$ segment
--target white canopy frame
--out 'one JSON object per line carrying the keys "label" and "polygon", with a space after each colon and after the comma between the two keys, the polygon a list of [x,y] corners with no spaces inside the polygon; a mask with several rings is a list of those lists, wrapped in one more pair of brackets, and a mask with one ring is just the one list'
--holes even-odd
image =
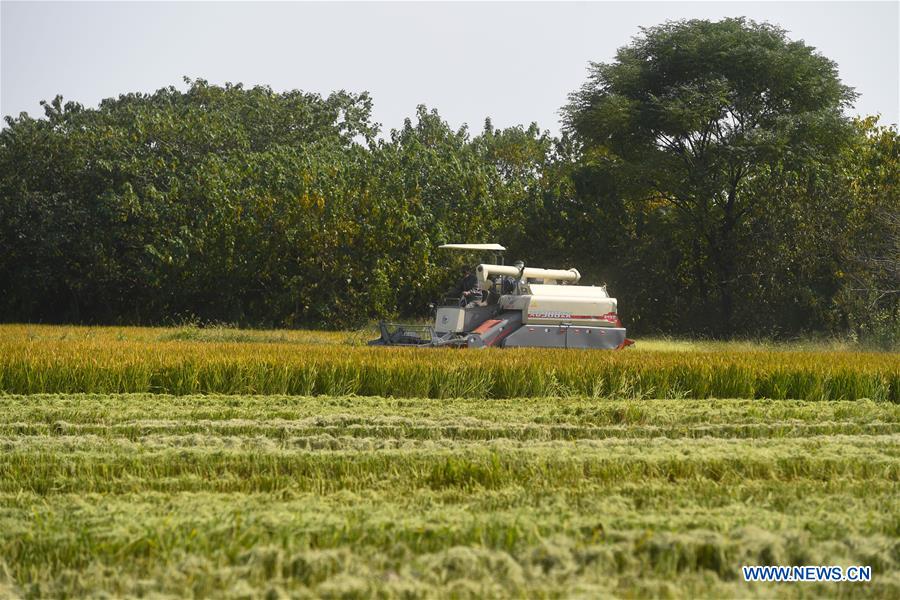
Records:
{"label": "white canopy frame", "polygon": [[479,251],[505,252],[506,248],[499,244],[494,243],[480,244],[450,243],[452,244],[443,244],[438,247],[442,249],[464,250]]}

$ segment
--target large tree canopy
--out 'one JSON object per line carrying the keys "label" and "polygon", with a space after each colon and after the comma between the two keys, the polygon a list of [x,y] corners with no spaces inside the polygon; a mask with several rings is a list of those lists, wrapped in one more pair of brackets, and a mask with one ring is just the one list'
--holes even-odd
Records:
{"label": "large tree canopy", "polygon": [[337,92],[326,97],[295,91],[277,93],[266,87],[216,86],[197,79],[183,92],[169,87],[150,94],[126,94],[91,109],[58,98],[45,104],[45,119],[9,118],[0,140],[0,320],[163,322],[188,318],[274,325],[346,326],[398,312],[420,313],[447,283],[449,255],[434,256],[436,245],[452,241],[479,241],[516,233],[524,194],[537,183],[533,164],[543,160],[542,136],[535,128],[488,129],[473,139],[465,128],[454,130],[435,112],[419,106],[416,115],[386,139],[378,139],[368,95]]}
{"label": "large tree canopy", "polygon": [[751,233],[746,226],[751,212],[767,212],[776,220],[785,209],[775,198],[750,191],[755,181],[775,171],[798,171],[834,156],[853,133],[843,111],[855,97],[853,91],[839,81],[836,65],[802,42],[790,41],[782,29],[741,19],[728,19],[718,22],[697,20],[676,22],[645,29],[630,45],[619,50],[612,63],[592,63],[589,80],[573,94],[564,110],[565,125],[584,144],[589,163],[595,157],[616,170],[618,177],[643,188],[641,195],[677,211],[677,224],[687,238],[683,261],[694,261],[693,285],[683,288],[690,293],[717,300],[718,330],[724,333],[733,329],[735,291],[742,276],[741,237]]}

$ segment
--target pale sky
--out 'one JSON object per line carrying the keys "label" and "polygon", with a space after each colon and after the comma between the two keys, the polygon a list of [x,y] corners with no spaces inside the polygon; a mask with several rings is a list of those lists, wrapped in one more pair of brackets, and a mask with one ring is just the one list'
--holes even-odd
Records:
{"label": "pale sky", "polygon": [[900,43],[900,2],[705,2],[460,3],[146,2],[15,2],[2,0],[0,10],[0,115],[43,114],[38,101],[59,95],[95,107],[100,99],[128,92],[149,92],[172,84],[184,90],[183,75],[216,83],[268,84],[276,91],[295,89],[326,94],[333,90],[370,91],[374,100],[374,118],[386,131],[400,126],[420,102],[437,109],[454,128],[466,122],[475,133],[488,115],[498,127],[535,122],[554,133],[559,132],[559,109],[585,79],[588,61],[607,61],[643,27],[674,19],[742,16],[779,25],[838,63],[842,80],[860,93],[855,114],[882,114],[882,123],[897,123],[900,110]]}

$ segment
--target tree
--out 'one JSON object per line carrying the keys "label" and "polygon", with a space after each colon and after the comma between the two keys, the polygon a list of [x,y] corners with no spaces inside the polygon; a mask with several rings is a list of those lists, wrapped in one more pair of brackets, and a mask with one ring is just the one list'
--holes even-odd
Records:
{"label": "tree", "polygon": [[[339,322],[328,313],[340,293],[337,274],[343,257],[333,246],[345,242],[368,177],[368,148],[359,142],[373,143],[378,128],[369,118],[371,102],[367,94],[333,93],[327,97],[295,91],[276,93],[267,87],[215,86],[196,79],[184,93],[169,86],[151,94],[127,94],[105,100],[94,110],[58,98],[44,105],[45,119],[7,118],[7,127],[0,134],[0,290],[0,312],[9,320],[158,322],[191,315],[205,319],[284,324]],[[365,310],[335,308],[345,321],[358,320]]]}
{"label": "tree", "polygon": [[641,187],[636,193],[659,212],[669,213],[680,256],[678,268],[693,275],[685,292],[694,295],[698,306],[702,297],[714,299],[717,333],[726,334],[734,331],[735,296],[740,278],[752,275],[741,271],[743,245],[765,241],[749,239],[748,215],[762,212],[777,220],[783,207],[771,199],[748,192],[753,183],[773,169],[796,172],[835,155],[852,135],[852,127],[842,111],[855,99],[854,91],[839,81],[836,64],[802,42],[789,40],[781,28],[739,18],[713,22],[702,20],[680,21],[645,29],[630,45],[620,49],[612,63],[591,63],[589,80],[573,94],[563,111],[565,127],[584,145],[586,154],[602,150],[608,154],[600,159],[622,179]]}
{"label": "tree", "polygon": [[847,189],[847,196],[853,199],[847,217],[846,241],[841,248],[841,277],[843,285],[838,301],[839,312],[845,321],[842,325],[857,335],[861,341],[887,348],[900,348],[900,137],[896,127],[878,127],[876,117],[858,120],[859,139],[842,157],[840,173]]}
{"label": "tree", "polygon": [[456,131],[424,105],[386,140],[376,140],[378,126],[371,122],[369,95],[337,92],[326,97],[295,91],[276,93],[267,87],[217,86],[196,79],[184,93],[168,87],[151,94],[124,94],[90,110],[57,98],[45,106],[45,119],[9,118],[0,136],[0,290],[0,320],[157,323],[185,318],[263,325],[348,327],[379,317],[425,314],[427,304],[444,292],[453,258],[434,249],[442,242],[490,240],[503,226],[514,232],[521,200],[537,182],[544,142],[536,127],[501,131],[472,140],[464,127]]}
{"label": "tree", "polygon": [[533,123],[527,128],[520,126],[497,130],[487,118],[482,133],[472,141],[481,163],[487,167],[489,174],[488,198],[493,202],[494,221],[486,235],[486,240],[504,242],[510,254],[525,260],[544,258],[546,254],[545,235],[534,236],[529,230],[535,211],[538,207],[552,154],[553,141],[548,132],[540,130],[537,124]]}

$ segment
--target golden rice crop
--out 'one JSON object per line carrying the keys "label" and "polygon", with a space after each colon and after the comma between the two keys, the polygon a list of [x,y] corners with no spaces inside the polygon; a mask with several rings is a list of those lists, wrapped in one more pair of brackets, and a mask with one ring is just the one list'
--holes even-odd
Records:
{"label": "golden rice crop", "polygon": [[[468,351],[365,347],[366,332],[241,331],[224,327],[136,328],[22,326],[0,326],[0,597],[457,598],[508,597],[805,597],[861,595],[895,599],[900,589],[900,524],[896,492],[900,479],[900,356],[772,345],[661,342],[618,352],[531,350]],[[743,564],[855,564],[872,566],[874,579],[868,584],[746,584],[738,575]]]}
{"label": "golden rice crop", "polygon": [[442,349],[387,348],[340,344],[338,334],[279,334],[245,333],[178,336],[178,330],[69,328],[62,331],[32,326],[0,326],[0,390],[10,393],[75,392],[115,393],[138,392],[181,394],[208,393],[245,394],[348,395],[444,398],[499,398],[584,396],[600,398],[755,398],[829,400],[866,398],[900,403],[900,355],[885,353],[771,350],[747,351],[714,350],[691,352],[630,349],[616,352],[539,349],[492,349],[477,351]]}

